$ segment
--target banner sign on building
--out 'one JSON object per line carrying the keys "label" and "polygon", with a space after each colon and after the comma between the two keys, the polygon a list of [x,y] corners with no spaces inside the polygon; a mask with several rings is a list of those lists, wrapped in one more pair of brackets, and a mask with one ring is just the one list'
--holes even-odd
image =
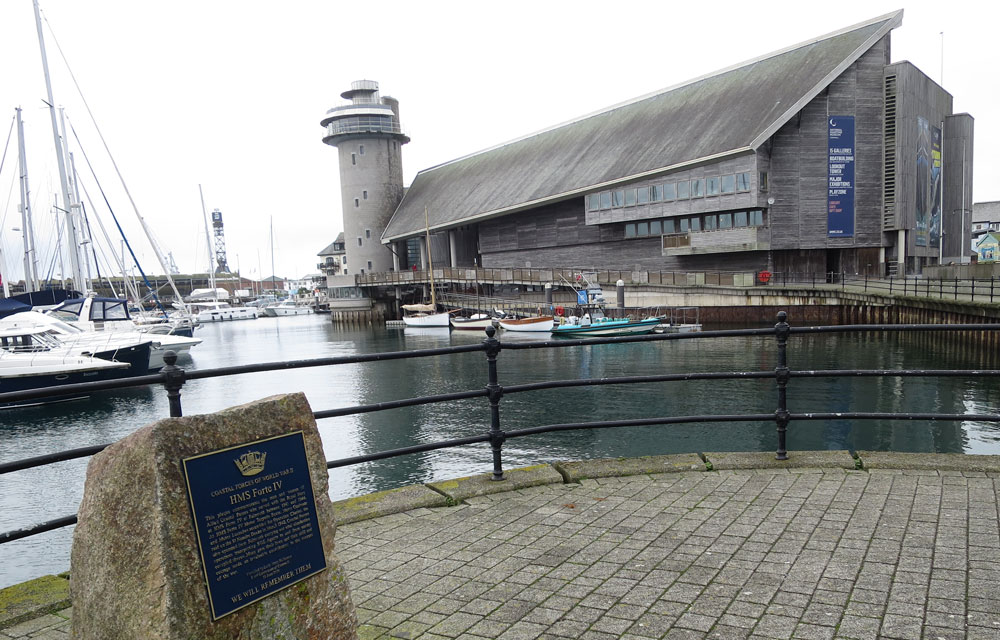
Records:
{"label": "banner sign on building", "polygon": [[936,248],[940,246],[941,218],[941,180],[942,176],[941,129],[931,126],[927,118],[917,117],[918,128],[916,170],[915,225],[915,246]]}
{"label": "banner sign on building", "polygon": [[828,237],[854,237],[854,162],[855,122],[853,116],[830,116],[828,125]]}

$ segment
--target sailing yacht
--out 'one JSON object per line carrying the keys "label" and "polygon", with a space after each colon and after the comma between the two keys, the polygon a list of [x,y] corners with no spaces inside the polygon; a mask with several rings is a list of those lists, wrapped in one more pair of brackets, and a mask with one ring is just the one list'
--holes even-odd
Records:
{"label": "sailing yacht", "polygon": [[438,312],[435,297],[435,287],[433,271],[433,263],[429,230],[427,208],[425,208],[426,245],[429,269],[430,299],[429,304],[418,303],[401,305],[404,312],[403,319],[404,325],[410,327],[450,327],[451,311]]}

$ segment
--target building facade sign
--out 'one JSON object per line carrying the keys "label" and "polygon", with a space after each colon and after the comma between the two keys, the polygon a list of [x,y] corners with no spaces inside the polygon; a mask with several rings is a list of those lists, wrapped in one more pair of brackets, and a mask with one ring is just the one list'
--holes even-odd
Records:
{"label": "building facade sign", "polygon": [[828,237],[854,237],[854,162],[855,122],[853,116],[831,116],[829,120],[828,135]]}
{"label": "building facade sign", "polygon": [[926,118],[918,117],[918,135],[916,168],[916,246],[936,248],[940,246],[941,217],[942,159],[941,141],[942,137],[941,129],[931,126]]}

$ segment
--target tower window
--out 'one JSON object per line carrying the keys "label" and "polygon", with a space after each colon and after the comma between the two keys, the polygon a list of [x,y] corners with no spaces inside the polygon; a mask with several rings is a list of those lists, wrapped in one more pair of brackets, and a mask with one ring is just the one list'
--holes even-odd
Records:
{"label": "tower window", "polygon": [[356,154],[352,153],[351,155],[352,165],[356,165],[357,163]]}
{"label": "tower window", "polygon": [[359,148],[359,153],[360,155],[364,155],[365,153],[365,149],[364,145],[360,145]]}
{"label": "tower window", "polygon": [[371,261],[367,261],[367,266],[369,271],[373,270],[372,269],[372,263]]}
{"label": "tower window", "polygon": [[363,239],[360,237],[357,238],[358,242],[358,246],[361,247],[363,244]]}
{"label": "tower window", "polygon": [[363,193],[363,199],[366,200],[368,199],[368,194],[367,190],[364,190]]}
{"label": "tower window", "polygon": [[357,198],[355,198],[354,201],[355,206],[357,209],[360,205],[360,200]]}
{"label": "tower window", "polygon": [[369,239],[371,238],[371,231],[370,229],[366,229],[365,232],[365,237]]}

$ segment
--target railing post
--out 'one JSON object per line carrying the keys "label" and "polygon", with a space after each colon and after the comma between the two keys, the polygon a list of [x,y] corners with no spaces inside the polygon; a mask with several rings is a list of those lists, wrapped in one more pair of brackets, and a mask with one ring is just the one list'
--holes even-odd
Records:
{"label": "railing post", "polygon": [[787,460],[786,436],[787,426],[789,422],[789,413],[787,409],[787,386],[789,379],[789,370],[787,366],[787,343],[790,332],[786,312],[780,311],[777,316],[778,322],[775,326],[775,331],[777,342],[777,364],[775,371],[778,395],[778,407],[775,413],[775,418],[777,426],[778,446],[776,453],[776,460]]}
{"label": "railing post", "polygon": [[496,327],[490,326],[485,329],[487,336],[485,341],[488,369],[488,382],[487,386],[491,415],[490,440],[493,458],[493,473],[492,480],[499,481],[504,479],[501,454],[503,444],[505,440],[505,434],[500,428],[499,402],[503,394],[503,389],[498,383],[497,366],[496,362],[497,356],[501,350],[501,344],[495,337]]}
{"label": "railing post", "polygon": [[163,357],[165,366],[160,370],[164,377],[163,384],[167,392],[168,401],[169,405],[170,417],[182,417],[181,400],[181,389],[185,382],[185,374],[184,370],[176,366],[177,354],[171,350],[167,350]]}

